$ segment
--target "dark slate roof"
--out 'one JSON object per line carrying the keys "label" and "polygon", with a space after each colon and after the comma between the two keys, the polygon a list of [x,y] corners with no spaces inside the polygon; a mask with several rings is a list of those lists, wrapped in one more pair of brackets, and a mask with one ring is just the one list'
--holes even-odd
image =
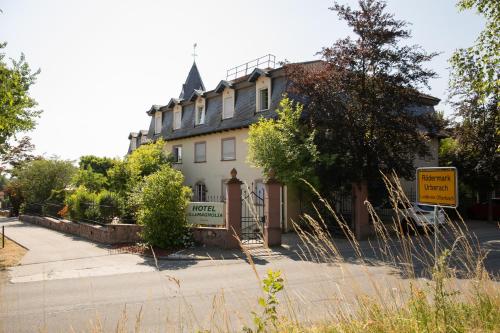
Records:
{"label": "dark slate roof", "polygon": [[199,97],[203,97],[205,93],[204,91],[195,89],[191,95],[188,99],[190,101],[194,101]]}
{"label": "dark slate roof", "polygon": [[[222,80],[213,91],[205,91],[200,77],[199,81],[201,89],[192,88],[190,95],[185,89],[180,99],[172,98],[167,105],[154,110],[163,112],[162,130],[160,134],[154,134],[154,117],[150,118],[149,137],[154,140],[162,137],[167,140],[175,140],[183,138],[208,134],[246,127],[258,121],[259,117],[272,118],[277,117],[276,110],[284,93],[288,87],[288,82],[284,69],[282,67],[274,69],[255,70],[249,74],[231,81]],[[269,110],[262,112],[256,112],[255,107],[256,94],[254,82],[261,74],[271,78],[271,102]],[[222,92],[226,87],[235,89],[235,113],[233,118],[227,119],[222,119]],[[419,114],[434,112],[433,106],[440,102],[437,98],[422,94],[422,105],[411,108],[412,113]],[[195,110],[195,100],[197,96],[203,96],[206,100],[206,109],[205,124],[194,126]],[[172,109],[175,104],[181,104],[183,108],[181,124],[181,129],[172,130],[173,112],[166,112]],[[200,76],[194,63],[184,86],[190,86],[194,76]],[[296,64],[312,66],[322,63],[321,59]],[[288,95],[295,100],[301,100],[296,96]]]}
{"label": "dark slate roof", "polygon": [[152,105],[150,109],[146,112],[148,115],[152,115],[156,112],[159,111],[162,106],[160,105]]}
{"label": "dark slate roof", "polygon": [[185,82],[182,87],[182,90],[179,97],[181,100],[190,98],[194,91],[194,90],[198,90],[205,91],[205,88],[199,72],[197,66],[194,61],[193,64],[187,77]]}
{"label": "dark slate roof", "polygon": [[[149,135],[154,139],[161,137],[167,140],[173,140],[235,129],[244,128],[258,121],[259,117],[269,118],[277,116],[275,111],[278,106],[286,87],[287,81],[285,77],[281,73],[272,80],[271,99],[271,104],[269,110],[256,113],[255,107],[255,85],[248,82],[243,82],[235,88],[235,113],[232,119],[222,119],[222,95],[216,93],[212,91],[205,93],[206,103],[206,109],[205,124],[194,126],[195,108],[195,103],[188,101],[182,101],[183,108],[181,128],[176,130],[172,129],[173,116],[173,112],[164,112],[162,130],[161,134]],[[166,111],[170,109],[167,105],[159,111]],[[154,121],[153,117],[151,117],[151,129]]]}
{"label": "dark slate roof", "polygon": [[173,108],[175,105],[180,103],[184,100],[181,99],[171,98],[167,105],[165,106],[169,109]]}
{"label": "dark slate roof", "polygon": [[269,72],[258,68],[255,68],[249,76],[248,79],[249,82],[254,82],[261,76],[269,76]]}
{"label": "dark slate roof", "polygon": [[232,83],[225,80],[221,80],[214,90],[214,92],[219,93],[220,93],[226,88],[232,88],[235,86]]}

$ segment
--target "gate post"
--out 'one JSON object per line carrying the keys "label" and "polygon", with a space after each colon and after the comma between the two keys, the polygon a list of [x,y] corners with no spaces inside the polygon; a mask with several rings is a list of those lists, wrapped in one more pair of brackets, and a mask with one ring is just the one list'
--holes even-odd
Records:
{"label": "gate post", "polygon": [[226,248],[239,248],[240,246],[238,239],[241,238],[241,213],[242,209],[241,198],[241,186],[242,182],[237,178],[237,172],[234,167],[231,171],[231,178],[226,183],[227,187],[226,204],[226,225],[228,229],[228,236],[226,240]]}
{"label": "gate post", "polygon": [[275,174],[272,169],[269,173],[269,177],[265,184],[265,193],[264,204],[265,212],[264,239],[264,244],[266,247],[281,246],[281,236],[282,232],[281,227],[281,200],[280,196],[281,192],[281,184],[275,178]]}

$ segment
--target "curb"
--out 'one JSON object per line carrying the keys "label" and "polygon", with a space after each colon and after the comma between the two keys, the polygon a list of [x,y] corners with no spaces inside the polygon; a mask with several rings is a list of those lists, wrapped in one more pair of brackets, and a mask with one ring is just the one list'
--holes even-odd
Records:
{"label": "curb", "polygon": [[207,256],[197,256],[185,255],[181,255],[171,254],[173,255],[155,257],[157,258],[157,260],[178,261],[197,261],[214,260],[218,260],[220,259],[215,259],[211,257]]}

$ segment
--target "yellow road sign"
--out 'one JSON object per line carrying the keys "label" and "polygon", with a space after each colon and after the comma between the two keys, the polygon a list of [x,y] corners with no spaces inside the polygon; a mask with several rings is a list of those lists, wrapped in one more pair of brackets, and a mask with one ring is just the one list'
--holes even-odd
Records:
{"label": "yellow road sign", "polygon": [[432,168],[418,168],[416,173],[417,193],[417,202],[421,204],[434,205],[448,207],[458,207],[458,194],[457,171],[455,167],[434,167]]}

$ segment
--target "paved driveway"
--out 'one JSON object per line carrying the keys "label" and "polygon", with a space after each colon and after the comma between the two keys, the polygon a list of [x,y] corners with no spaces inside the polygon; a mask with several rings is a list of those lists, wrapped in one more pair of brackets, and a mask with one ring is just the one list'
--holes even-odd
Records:
{"label": "paved driveway", "polygon": [[31,282],[36,281],[83,277],[112,275],[126,273],[149,272],[156,270],[150,261],[137,255],[127,254],[114,254],[108,247],[79,238],[34,225],[10,219],[0,219],[0,226],[5,226],[5,232],[8,237],[30,250],[22,259],[19,266],[10,268],[9,271],[12,283]]}

